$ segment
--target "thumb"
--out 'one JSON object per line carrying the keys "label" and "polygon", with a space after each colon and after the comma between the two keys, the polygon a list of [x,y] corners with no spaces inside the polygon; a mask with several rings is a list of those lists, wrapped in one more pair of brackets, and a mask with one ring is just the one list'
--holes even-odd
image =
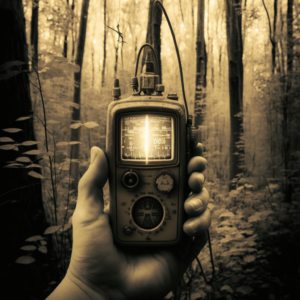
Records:
{"label": "thumb", "polygon": [[80,219],[85,222],[95,220],[99,215],[103,213],[104,202],[103,197],[103,193],[102,189],[104,186],[108,178],[108,165],[105,154],[101,149],[97,147],[93,147],[91,150],[91,163],[88,169],[79,182],[78,187],[78,198],[76,208],[74,214],[80,215]]}

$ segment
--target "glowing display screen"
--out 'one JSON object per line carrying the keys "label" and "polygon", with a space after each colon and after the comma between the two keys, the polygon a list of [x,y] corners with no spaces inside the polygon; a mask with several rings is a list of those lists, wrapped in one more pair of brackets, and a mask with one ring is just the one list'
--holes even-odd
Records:
{"label": "glowing display screen", "polygon": [[172,160],[174,157],[174,118],[170,116],[157,115],[150,114],[139,115],[125,116],[121,118],[121,160],[148,161],[157,161]]}

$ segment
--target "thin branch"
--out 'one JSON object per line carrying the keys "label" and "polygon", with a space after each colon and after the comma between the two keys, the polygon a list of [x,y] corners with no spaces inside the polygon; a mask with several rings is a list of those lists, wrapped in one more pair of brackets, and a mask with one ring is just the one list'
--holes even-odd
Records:
{"label": "thin branch", "polygon": [[[40,182],[38,183],[32,184],[17,188],[13,189],[2,194],[0,196],[1,197],[11,192],[18,190],[23,189],[27,187],[33,186],[38,184],[42,184]],[[2,203],[3,204],[6,202]]]}
{"label": "thin branch", "polygon": [[271,23],[268,11],[265,4],[264,0],[262,0],[263,5],[265,9],[267,15],[269,26],[269,36],[270,40],[273,45],[275,44],[275,42],[272,36],[271,27]]}

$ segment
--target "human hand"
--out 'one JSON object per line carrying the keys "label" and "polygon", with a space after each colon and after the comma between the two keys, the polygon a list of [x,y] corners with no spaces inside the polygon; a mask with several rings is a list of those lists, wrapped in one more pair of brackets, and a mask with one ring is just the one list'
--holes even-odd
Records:
{"label": "human hand", "polygon": [[[207,165],[207,161],[201,157],[203,147],[199,143],[194,150],[194,156],[188,164],[189,186],[193,192],[185,202],[184,207],[189,219],[184,223],[183,230],[189,236],[195,237],[191,243],[185,241],[171,249],[147,250],[137,253],[128,252],[114,244],[108,214],[103,212],[104,207],[102,190],[108,178],[108,165],[104,152],[95,146],[91,150],[91,164],[79,183],[77,205],[72,219],[73,225],[73,247],[71,260],[68,272],[64,280],[68,282],[69,290],[72,284],[91,299],[112,299],[116,300],[131,299],[158,299],[162,298],[175,287],[179,279],[204,246],[207,240],[206,232],[211,222],[210,212],[207,208],[209,197],[207,190],[203,188],[204,178],[202,173]],[[54,299],[59,299],[57,292]],[[68,299],[65,294],[64,299]],[[75,299],[73,294],[72,299]]]}

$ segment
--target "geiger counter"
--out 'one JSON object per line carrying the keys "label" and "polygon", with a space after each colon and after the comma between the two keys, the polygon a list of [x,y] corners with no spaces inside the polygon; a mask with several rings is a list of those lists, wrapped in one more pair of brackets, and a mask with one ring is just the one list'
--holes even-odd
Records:
{"label": "geiger counter", "polygon": [[[153,47],[149,44],[145,44],[140,48],[137,58],[135,76],[130,80],[133,93],[129,98],[120,99],[121,92],[118,79],[116,79],[112,93],[114,100],[109,105],[107,115],[106,142],[106,153],[109,165],[110,205],[111,222],[115,242],[122,245],[133,246],[170,246],[179,242],[183,234],[184,210],[184,202],[189,193],[187,181],[187,164],[190,158],[190,150],[195,142],[191,137],[192,133],[192,119],[189,115],[185,96],[182,70],[179,53],[174,34],[162,4],[156,0],[154,4],[158,3],[164,12],[172,33],[179,64],[184,104],[175,93],[163,95],[164,87],[160,82],[157,58]],[[139,81],[137,77],[138,63],[141,52],[144,47],[149,47]],[[153,58],[157,67],[154,68]]]}
{"label": "geiger counter", "polygon": [[115,99],[108,107],[107,122],[107,139],[106,154],[109,162],[110,210],[114,239],[118,244],[129,245],[170,245],[175,244],[181,239],[183,222],[183,206],[187,193],[187,166],[189,154],[189,145],[190,127],[186,115],[186,110],[183,104],[179,102],[176,94],[163,95],[164,86],[159,83],[159,78],[154,72],[154,68],[149,49],[140,79],[140,90],[138,90],[137,77],[132,78],[131,85],[135,92],[132,96],[119,101],[120,91],[118,80],[116,80],[113,95]]}

